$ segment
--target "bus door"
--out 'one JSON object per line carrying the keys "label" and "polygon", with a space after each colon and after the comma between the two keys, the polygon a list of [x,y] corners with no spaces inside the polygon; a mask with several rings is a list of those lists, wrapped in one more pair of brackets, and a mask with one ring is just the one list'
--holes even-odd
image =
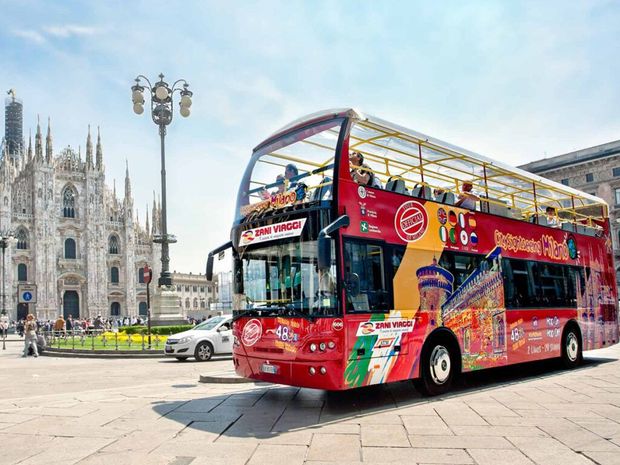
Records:
{"label": "bus door", "polygon": [[390,318],[390,310],[393,306],[392,285],[393,273],[392,269],[390,247],[383,242],[346,238],[344,242],[344,283],[346,298],[347,350],[349,360],[363,360],[396,356],[407,353],[408,348],[406,344],[401,344],[403,329],[398,325],[403,323],[401,318]]}

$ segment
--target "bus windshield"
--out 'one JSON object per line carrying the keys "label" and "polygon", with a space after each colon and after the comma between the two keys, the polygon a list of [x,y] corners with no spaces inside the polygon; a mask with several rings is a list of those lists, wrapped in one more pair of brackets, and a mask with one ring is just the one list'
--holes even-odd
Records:
{"label": "bus windshield", "polygon": [[242,291],[235,295],[236,309],[264,311],[276,315],[295,313],[311,316],[325,316],[334,315],[336,311],[335,265],[328,271],[319,271],[317,265],[317,250],[316,241],[295,241],[271,245],[250,250],[246,249],[241,258],[236,263],[236,276],[242,276]]}
{"label": "bus windshield", "polygon": [[242,181],[238,196],[236,215],[237,221],[254,212],[263,212],[278,209],[292,205],[298,205],[321,200],[331,200],[331,188],[333,177],[334,159],[343,118],[321,122],[304,128],[282,137],[254,153]]}

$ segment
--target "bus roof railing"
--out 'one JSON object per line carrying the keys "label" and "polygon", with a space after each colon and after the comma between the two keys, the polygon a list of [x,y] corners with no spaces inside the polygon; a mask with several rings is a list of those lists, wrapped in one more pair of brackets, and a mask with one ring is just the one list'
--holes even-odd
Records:
{"label": "bus roof railing", "polygon": [[[350,133],[350,150],[361,151],[370,169],[384,185],[391,178],[403,180],[409,189],[419,186],[442,189],[458,196],[462,183],[469,182],[474,184],[481,199],[487,206],[494,205],[499,208],[508,207],[511,211],[509,216],[526,220],[544,212],[546,207],[553,207],[562,219],[592,226],[592,221],[604,219],[608,217],[608,206],[602,199],[468,150],[373,116],[365,114],[351,107],[321,111],[299,119],[278,130],[258,146],[256,151],[282,135],[316,122],[345,117],[351,118],[354,123]],[[285,161],[294,158],[289,155],[281,158]],[[270,154],[275,158],[279,158],[277,154]],[[312,169],[317,165],[307,167]]]}

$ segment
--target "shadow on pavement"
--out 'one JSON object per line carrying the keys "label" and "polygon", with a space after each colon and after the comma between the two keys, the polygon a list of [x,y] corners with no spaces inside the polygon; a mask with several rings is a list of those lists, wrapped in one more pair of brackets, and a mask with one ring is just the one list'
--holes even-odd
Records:
{"label": "shadow on pavement", "polygon": [[[554,376],[566,371],[559,360],[548,360],[463,374],[458,380],[449,394],[435,398],[422,397],[414,388],[412,383],[407,381],[337,392],[273,385],[259,385],[187,401],[159,401],[152,408],[166,419],[180,422],[187,426],[186,430],[197,430],[219,435],[223,441],[250,437],[261,439],[275,438],[283,434],[304,431],[336,424],[338,428],[345,428],[349,423],[362,424],[366,415],[384,414],[387,425],[391,420],[400,421],[397,416],[403,414],[404,409],[411,409],[409,414],[414,414],[416,407],[426,408],[426,404],[431,405],[435,402],[457,397],[473,391],[489,390],[503,386],[524,383],[534,378],[545,378]],[[586,371],[615,359],[594,358],[588,357],[577,371]],[[191,385],[177,385],[174,387],[188,387]]]}

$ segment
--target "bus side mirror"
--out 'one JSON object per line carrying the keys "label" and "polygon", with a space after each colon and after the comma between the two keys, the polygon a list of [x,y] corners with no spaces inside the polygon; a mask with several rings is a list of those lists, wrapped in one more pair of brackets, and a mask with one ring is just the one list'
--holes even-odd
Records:
{"label": "bus side mirror", "polygon": [[207,281],[212,281],[213,277],[213,272],[214,258],[211,252],[208,256],[206,267],[206,277]]}
{"label": "bus side mirror", "polygon": [[331,239],[330,234],[335,231],[343,227],[348,227],[350,223],[348,215],[342,215],[333,222],[320,231],[317,243],[317,264],[319,270],[327,270],[332,266],[331,251]]}
{"label": "bus side mirror", "polygon": [[317,256],[318,266],[319,270],[325,270],[331,268],[331,237],[327,236],[319,235],[318,240],[318,258]]}
{"label": "bus side mirror", "polygon": [[206,267],[206,273],[205,273],[207,281],[212,281],[213,276],[214,256],[221,253],[230,248],[232,248],[232,241],[230,241],[225,244],[209,252]]}

